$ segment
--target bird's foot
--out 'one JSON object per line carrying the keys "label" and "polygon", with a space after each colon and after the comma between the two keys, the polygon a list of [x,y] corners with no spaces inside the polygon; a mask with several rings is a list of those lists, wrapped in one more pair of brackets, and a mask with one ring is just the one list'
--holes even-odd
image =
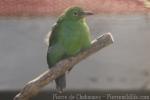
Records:
{"label": "bird's foot", "polygon": [[68,75],[73,68],[72,66],[70,69],[68,69],[67,73],[68,71]]}

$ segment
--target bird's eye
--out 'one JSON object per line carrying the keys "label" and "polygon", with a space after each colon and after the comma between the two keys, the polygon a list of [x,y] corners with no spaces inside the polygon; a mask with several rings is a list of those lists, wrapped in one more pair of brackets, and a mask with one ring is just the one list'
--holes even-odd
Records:
{"label": "bird's eye", "polygon": [[79,14],[76,12],[74,12],[73,15],[76,16]]}

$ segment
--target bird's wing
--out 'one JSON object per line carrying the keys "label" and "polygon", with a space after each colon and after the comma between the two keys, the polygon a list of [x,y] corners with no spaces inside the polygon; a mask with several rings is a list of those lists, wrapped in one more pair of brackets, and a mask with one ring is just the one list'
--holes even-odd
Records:
{"label": "bird's wing", "polygon": [[49,43],[49,39],[51,35],[51,31],[49,32],[48,32],[44,39],[44,42],[48,47]]}
{"label": "bird's wing", "polygon": [[48,33],[45,38],[44,41],[46,44],[47,45],[51,45],[51,44],[54,40],[57,33],[56,30],[57,32],[58,27],[57,23],[53,25],[52,30],[53,31],[48,32]]}
{"label": "bird's wing", "polygon": [[58,23],[55,23],[53,27],[52,26],[52,30],[51,33],[49,37],[49,42],[48,40],[49,44],[50,45],[55,41],[57,37],[56,36],[58,32],[57,33],[58,27]]}
{"label": "bird's wing", "polygon": [[47,45],[51,45],[54,41],[55,43],[55,41],[57,37],[58,32],[57,32],[59,29],[59,25],[62,21],[62,18],[60,17],[57,22],[53,25],[52,30],[53,31],[51,31],[46,35],[45,42]]}

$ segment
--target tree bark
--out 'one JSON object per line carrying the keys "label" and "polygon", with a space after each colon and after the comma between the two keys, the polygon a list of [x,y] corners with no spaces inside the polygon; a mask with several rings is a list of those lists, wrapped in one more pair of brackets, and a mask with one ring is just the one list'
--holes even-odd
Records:
{"label": "tree bark", "polygon": [[95,53],[101,49],[107,46],[112,43],[114,42],[112,41],[114,41],[112,36],[111,33],[106,33],[102,35],[96,39],[91,42],[91,47],[83,51],[82,51],[78,54],[76,56],[70,57],[66,59],[60,61],[49,70],[48,70],[36,78],[26,84],[24,88],[14,97],[14,100],[29,100],[30,98],[31,97],[35,95],[39,92],[41,88],[45,86],[51,81],[55,79],[63,74],[70,69],[74,67],[73,66],[86,58]]}

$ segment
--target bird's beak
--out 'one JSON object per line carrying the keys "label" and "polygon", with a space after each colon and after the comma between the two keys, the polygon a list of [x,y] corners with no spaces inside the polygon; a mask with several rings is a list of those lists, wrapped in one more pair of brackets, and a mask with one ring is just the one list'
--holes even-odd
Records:
{"label": "bird's beak", "polygon": [[94,14],[94,13],[87,11],[85,11],[80,14],[83,16],[95,15]]}

